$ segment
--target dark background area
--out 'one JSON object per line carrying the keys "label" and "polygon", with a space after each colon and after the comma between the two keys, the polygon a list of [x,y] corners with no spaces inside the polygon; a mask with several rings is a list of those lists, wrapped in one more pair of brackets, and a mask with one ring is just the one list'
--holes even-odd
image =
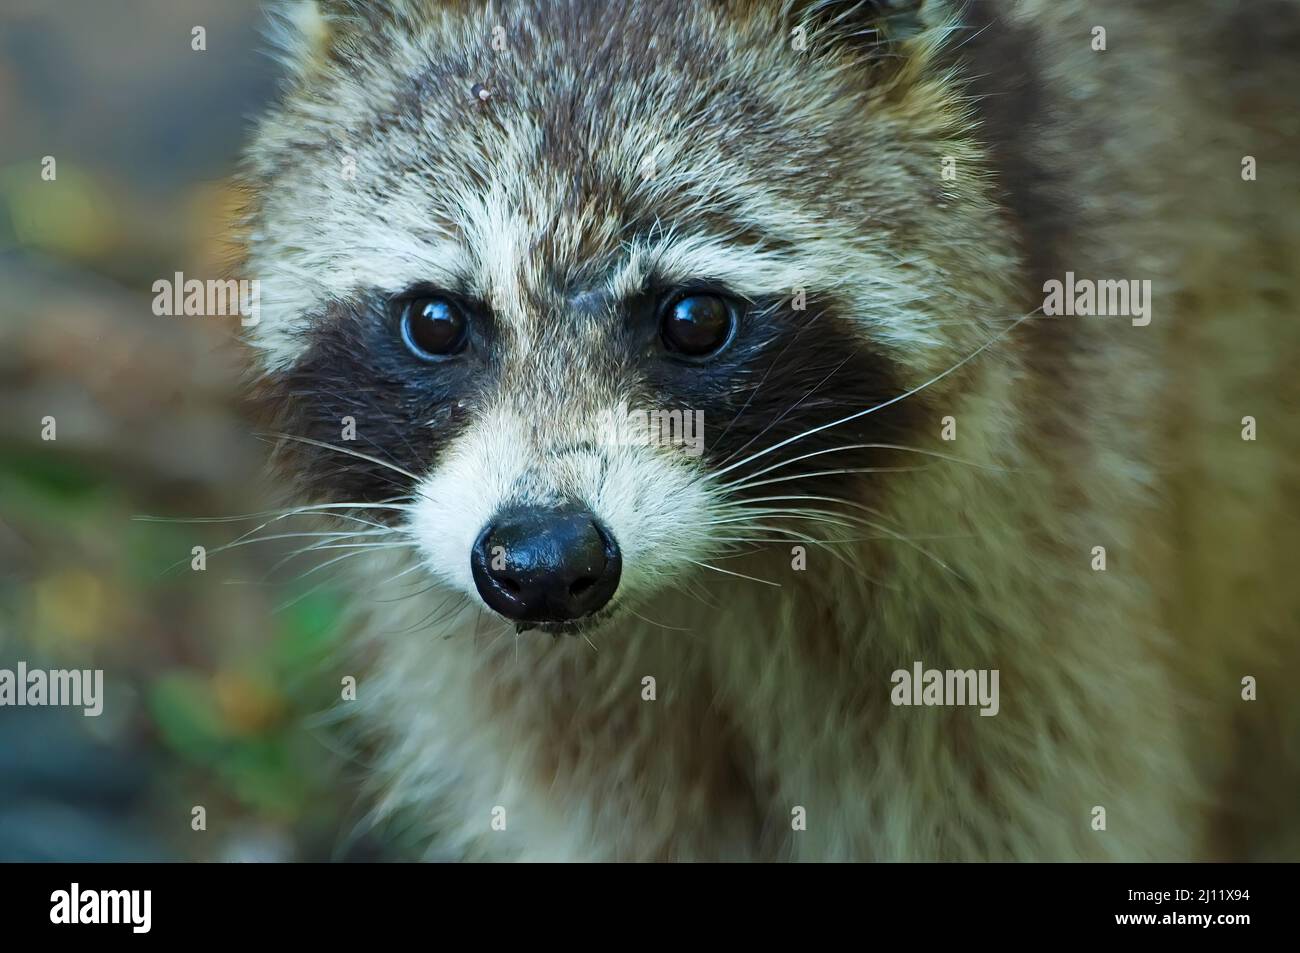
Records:
{"label": "dark background area", "polygon": [[[274,93],[278,75],[255,0],[4,0],[0,8],[0,407],[0,667],[103,669],[106,699],[101,717],[84,717],[80,709],[0,707],[0,859],[310,860],[392,856],[362,822],[352,757],[342,751],[332,724],[339,694],[334,648],[339,636],[339,599],[323,573],[295,579],[313,566],[310,552],[271,573],[290,548],[274,542],[214,552],[258,523],[144,521],[137,517],[209,518],[251,513],[274,507],[262,470],[266,447],[240,413],[239,317],[159,317],[152,312],[152,283],[178,272],[202,280],[221,277],[233,254],[223,238],[238,200],[229,182],[251,119]],[[209,550],[207,571],[191,571],[190,552],[198,544]],[[206,807],[207,831],[191,830],[191,810]],[[193,27],[206,29],[206,51],[191,49]],[[45,156],[55,157],[56,179],[42,180]],[[41,439],[46,416],[56,420],[56,440]]]}

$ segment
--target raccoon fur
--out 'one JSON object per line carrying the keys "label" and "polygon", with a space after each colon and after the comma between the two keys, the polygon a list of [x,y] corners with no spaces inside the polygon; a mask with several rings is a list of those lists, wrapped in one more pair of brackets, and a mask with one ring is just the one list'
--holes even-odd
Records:
{"label": "raccoon fur", "polygon": [[[358,620],[356,709],[383,743],[372,767],[376,814],[414,816],[434,858],[569,860],[1155,860],[1300,857],[1297,555],[1300,428],[1300,4],[1289,0],[875,0],[301,0],[272,8],[286,75],[283,97],[259,122],[245,165],[244,272],[262,281],[261,322],[250,331],[258,401],[280,440],[275,463],[298,499],[342,534]],[[900,704],[902,674],[997,672],[996,712],[966,704]],[[700,453],[672,440],[611,439],[608,421],[641,410],[666,422],[703,420]]]}

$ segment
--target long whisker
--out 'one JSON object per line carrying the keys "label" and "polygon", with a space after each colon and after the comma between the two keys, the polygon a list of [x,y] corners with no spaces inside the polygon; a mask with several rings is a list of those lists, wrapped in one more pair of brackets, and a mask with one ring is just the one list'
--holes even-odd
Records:
{"label": "long whisker", "polygon": [[291,599],[273,608],[272,613],[277,614],[282,613],[330,585],[333,580],[328,578],[323,580]]}
{"label": "long whisker", "polygon": [[273,564],[263,577],[263,581],[270,579],[279,569],[300,556],[329,549],[373,547],[392,547],[392,542],[370,543],[359,542],[355,543],[349,543],[338,540],[328,540],[309,545],[298,549],[286,555]]}
{"label": "long whisker", "polygon": [[913,467],[865,467],[830,469],[817,471],[803,472],[785,476],[750,482],[739,483],[727,487],[736,493],[762,486],[823,476],[869,473],[885,473],[920,472],[929,468],[925,466]]}
{"label": "long whisker", "polygon": [[319,571],[351,557],[363,554],[371,549],[378,548],[385,548],[394,550],[408,548],[417,545],[413,542],[405,542],[401,543],[365,544],[359,544],[355,547],[350,547],[350,551],[326,561],[305,571],[292,581],[298,582]]}
{"label": "long whisker", "polygon": [[[324,513],[319,515],[363,524],[379,530],[392,530],[384,524],[347,514]],[[312,514],[291,513],[275,517],[248,531],[238,537],[231,545],[241,542],[252,537],[261,530],[272,523],[298,515],[317,515]]]}
{"label": "long whisker", "polygon": [[[295,508],[272,518],[244,533],[233,541],[210,551],[208,555],[213,555],[251,543],[278,538],[289,538],[296,535],[312,535],[310,534],[288,534],[259,537],[254,536],[270,524],[297,515],[308,515],[303,508]],[[392,532],[392,528],[379,523],[344,514],[326,513],[321,515],[357,522],[374,527],[379,531]],[[183,558],[165,569],[161,575],[165,575],[187,560]]]}
{"label": "long whisker", "polygon": [[[375,599],[374,601],[381,604],[400,602],[426,593],[443,585],[440,581],[436,580],[429,584],[415,591],[399,595],[391,599]],[[375,589],[380,590],[406,575],[425,568],[418,560],[415,564],[381,582]]]}
{"label": "long whisker", "polygon": [[[162,517],[142,514],[130,517],[133,521],[186,524],[241,522],[268,517],[287,517],[295,515],[337,515],[325,511],[336,509],[378,509],[409,510],[415,508],[408,504],[396,504],[383,501],[372,503],[323,503],[223,517]],[[395,499],[409,499],[409,496],[391,498]]]}
{"label": "long whisker", "polygon": [[[860,517],[852,517],[848,514],[840,514],[886,534],[920,553],[947,571],[960,578],[965,578],[941,559],[920,546],[904,535],[893,531],[878,522]],[[804,495],[794,495],[786,497],[776,497],[766,498],[768,502],[784,499],[795,501],[805,500],[831,502],[863,510],[876,515],[874,510],[866,505],[836,497]],[[812,509],[812,511],[795,511],[788,515],[799,519],[802,512],[823,512]]]}
{"label": "long whisker", "polygon": [[[468,601],[469,597],[453,592],[443,598],[434,609],[421,619],[412,625],[393,634],[401,635],[420,630],[430,625],[436,626],[459,612]],[[452,608],[443,614],[448,603],[452,603]],[[450,638],[450,633],[445,637]]]}
{"label": "long whisker", "polygon": [[742,523],[754,517],[775,516],[809,519],[813,521],[846,527],[852,526],[846,514],[835,514],[830,511],[801,511],[784,508],[737,508],[745,511],[744,515],[729,516],[707,521],[706,525],[722,525],[734,523]]}
{"label": "long whisker", "polygon": [[706,563],[687,558],[686,561],[691,563],[697,566],[727,575],[745,579],[761,583],[772,587],[781,588],[781,584],[736,572],[719,568]]}
{"label": "long whisker", "polygon": [[955,372],[992,346],[1016,327],[1032,316],[1033,312],[1022,316],[1006,328],[1000,331],[974,351],[944,371],[921,384],[881,403],[809,429],[803,432],[782,440],[750,455],[744,459],[723,467],[710,475],[716,479],[735,469],[802,439],[884,409],[920,392]]}
{"label": "long whisker", "polygon": [[[722,485],[722,489],[735,490],[743,489],[747,485],[744,479],[751,479],[804,460],[827,454],[860,449],[880,449],[915,453],[938,458],[946,461],[960,463],[977,468],[1006,473],[1016,471],[990,464],[984,464],[940,452],[888,443],[860,443],[824,448],[774,463],[750,475],[746,478]],[[880,468],[882,473],[892,468]]]}
{"label": "long whisker", "polygon": [[[810,325],[810,323],[804,323],[796,331],[794,335],[785,345],[768,366],[757,384],[750,392],[745,402],[732,418],[719,436],[715,439],[715,443],[721,444],[736,422],[749,407],[767,380],[773,370]],[[728,456],[729,459],[744,449],[743,447]]]}
{"label": "long whisker", "polygon": [[[822,545],[838,545],[862,542],[873,542],[896,539],[894,536],[880,534],[868,536],[846,537],[823,540],[819,539],[813,540]],[[769,545],[783,541],[769,537],[712,537],[713,542],[732,542]],[[976,538],[973,534],[928,534],[907,537],[913,541],[926,540],[944,541],[962,539],[966,540]],[[784,528],[759,525],[739,527],[738,531],[759,531],[784,532]],[[750,553],[759,551],[760,546],[745,552]]]}
{"label": "long whisker", "polygon": [[[369,550],[363,549],[361,550],[348,552],[333,558],[310,569],[298,576],[293,582],[298,582],[315,573],[347,559],[366,554]],[[284,611],[301,601],[309,595],[328,584],[332,580],[326,579],[317,586],[276,607],[273,611],[278,613]],[[391,544],[393,549],[404,548],[412,544]]]}
{"label": "long whisker", "polygon": [[685,627],[672,626],[650,619],[628,606],[627,611],[638,618],[647,623],[667,630],[694,633],[693,629]]}
{"label": "long whisker", "polygon": [[374,456],[326,442],[290,434],[278,432],[264,434],[257,434],[261,437],[272,437],[301,443],[346,454],[384,467],[400,474],[417,483],[420,481],[420,477],[403,468]]}
{"label": "long whisker", "polygon": [[807,400],[819,391],[826,382],[844,367],[844,365],[854,356],[851,352],[796,401],[788,407],[779,415],[768,423],[762,430],[750,437],[748,441],[727,457],[724,463],[738,455],[769,431],[788,415],[799,407]]}
{"label": "long whisker", "polygon": [[[382,409],[376,401],[372,389],[362,388],[353,393],[364,399],[369,407],[377,412],[379,416],[383,415]],[[404,429],[398,429],[397,434],[412,457],[418,459],[419,455],[415,450],[407,437]],[[386,452],[376,442],[363,432],[358,432],[359,436],[378,452]],[[348,398],[336,391],[325,392],[347,403]]]}
{"label": "long whisker", "polygon": [[[211,556],[256,543],[270,542],[277,540],[297,538],[327,537],[334,540],[363,535],[379,535],[393,531],[381,526],[381,531],[335,532],[296,532],[248,538],[249,534],[245,534],[232,542],[206,551],[206,556]],[[166,567],[159,575],[159,579],[191,560],[191,556],[185,556]]]}
{"label": "long whisker", "polygon": [[[756,524],[744,527],[744,531],[765,531],[784,534],[788,540],[792,539],[823,548],[835,559],[843,564],[857,575],[875,584],[885,586],[883,582],[868,575],[857,565],[836,549],[834,545],[842,540],[824,540],[791,529],[763,524]],[[779,542],[769,538],[768,543]]]}

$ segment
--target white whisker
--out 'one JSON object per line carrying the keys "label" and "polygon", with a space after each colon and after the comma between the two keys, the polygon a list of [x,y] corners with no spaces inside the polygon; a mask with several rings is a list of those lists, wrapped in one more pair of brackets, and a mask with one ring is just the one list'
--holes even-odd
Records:
{"label": "white whisker", "polygon": [[1031,313],[1022,316],[1008,327],[1000,331],[974,351],[944,371],[921,384],[881,403],[809,429],[778,442],[752,454],[744,459],[723,467],[710,475],[715,480],[728,472],[793,443],[815,434],[882,410],[928,388],[956,371],[993,345],[1020,324],[1032,317]]}
{"label": "white whisker", "polygon": [[686,561],[702,568],[709,569],[727,575],[745,579],[761,583],[772,587],[781,588],[781,584],[736,572],[724,569],[691,559],[687,559]]}
{"label": "white whisker", "polygon": [[416,475],[396,465],[369,454],[311,438],[276,432],[277,433],[261,434],[257,436],[270,437],[297,442],[342,453],[379,465],[408,478],[417,483],[421,479]]}

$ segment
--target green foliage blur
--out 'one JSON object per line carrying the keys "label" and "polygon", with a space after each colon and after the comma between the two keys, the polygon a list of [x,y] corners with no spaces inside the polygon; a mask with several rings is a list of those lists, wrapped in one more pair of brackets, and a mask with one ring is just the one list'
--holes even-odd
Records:
{"label": "green foliage blur", "polygon": [[[352,762],[338,734],[340,598],[318,575],[293,580],[311,566],[310,553],[289,562],[290,573],[270,571],[295,546],[269,543],[218,550],[261,522],[161,522],[138,518],[208,519],[262,511],[277,505],[262,476],[265,449],[240,411],[239,318],[155,316],[152,282],[179,273],[202,279],[221,277],[232,255],[225,238],[238,198],[229,184],[248,120],[274,92],[276,65],[263,51],[260,13],[254,1],[143,0],[8,1],[0,12],[0,461],[0,666],[104,669],[104,715],[87,719],[80,710],[0,708],[0,859],[326,860],[384,856],[361,824]],[[207,51],[191,49],[192,27],[205,26]],[[190,568],[195,545],[209,553],[205,571]],[[206,831],[192,829],[193,807],[206,810]]]}

